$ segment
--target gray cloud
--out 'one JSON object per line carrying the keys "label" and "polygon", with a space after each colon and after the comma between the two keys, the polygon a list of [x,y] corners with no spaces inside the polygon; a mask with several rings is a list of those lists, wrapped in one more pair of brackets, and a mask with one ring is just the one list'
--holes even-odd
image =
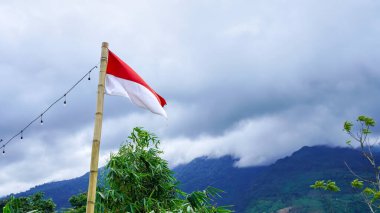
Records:
{"label": "gray cloud", "polygon": [[[232,155],[240,160],[236,165],[241,167],[271,163],[305,145],[327,144],[342,145],[345,137],[341,130],[342,123],[348,119],[354,120],[358,114],[366,114],[379,120],[380,115],[377,109],[380,103],[376,96],[380,91],[379,81],[380,31],[379,3],[372,1],[229,1],[143,1],[139,2],[123,1],[102,2],[98,1],[70,1],[60,2],[39,0],[29,4],[22,1],[1,2],[0,9],[0,138],[8,138],[25,125],[60,95],[83,74],[99,61],[101,41],[108,41],[112,50],[128,63],[168,101],[168,121],[131,105],[128,100],[118,97],[106,97],[101,154],[101,166],[105,163],[111,151],[116,151],[134,126],[142,126],[161,137],[166,158],[172,166],[188,162],[198,156],[219,157],[225,155]],[[64,108],[61,103],[44,116],[45,126],[35,125],[26,131],[24,141],[17,140],[6,148],[7,155],[0,157],[0,196],[13,192],[17,192],[47,181],[65,179],[80,175],[88,170],[96,97],[97,72],[93,72],[91,81],[82,82],[68,97],[68,105]]]}

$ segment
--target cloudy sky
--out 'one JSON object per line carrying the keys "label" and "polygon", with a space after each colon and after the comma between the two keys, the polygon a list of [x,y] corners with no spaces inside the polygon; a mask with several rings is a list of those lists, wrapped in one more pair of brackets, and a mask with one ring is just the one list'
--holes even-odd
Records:
{"label": "cloudy sky", "polygon": [[[161,137],[165,157],[173,167],[201,156],[216,157],[231,155],[240,159],[235,166],[242,167],[270,164],[306,145],[328,144],[334,146],[343,145],[346,138],[342,131],[342,123],[364,113],[380,121],[380,2],[372,0],[331,0],[327,1],[313,0],[263,0],[231,1],[227,0],[191,1],[180,0],[164,1],[56,1],[38,0],[28,1],[0,1],[0,138],[6,140],[19,131],[90,69],[99,63],[101,41],[109,42],[111,50],[136,70],[167,102],[168,120],[132,105],[129,100],[121,97],[106,96],[101,151],[101,165],[105,164],[110,152],[117,150],[134,126],[142,126]],[[24,140],[18,138],[4,148],[7,154],[0,156],[0,196],[25,190],[37,184],[76,177],[89,170],[98,74],[95,69],[91,81],[84,81],[67,96],[68,105],[58,104],[44,116],[44,125],[34,124],[24,132]]]}

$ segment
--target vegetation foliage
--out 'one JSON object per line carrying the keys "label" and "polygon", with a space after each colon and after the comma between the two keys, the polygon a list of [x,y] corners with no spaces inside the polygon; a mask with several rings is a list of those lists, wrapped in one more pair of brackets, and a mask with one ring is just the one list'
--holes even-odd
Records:
{"label": "vegetation foliage", "polygon": [[[346,121],[343,126],[343,130],[352,138],[345,143],[352,148],[356,146],[352,144],[352,140],[359,145],[359,149],[361,153],[369,163],[372,168],[373,168],[374,174],[372,178],[368,178],[358,174],[352,170],[350,166],[346,163],[348,169],[356,179],[352,180],[350,184],[352,188],[356,190],[361,196],[363,201],[367,204],[370,212],[378,212],[380,209],[380,167],[377,165],[374,152],[374,147],[377,143],[377,141],[372,141],[370,137],[371,130],[376,124],[375,120],[369,117],[361,115],[356,119],[356,125],[350,121]],[[315,189],[323,189],[327,191],[337,192],[340,191],[338,186],[336,186],[335,182],[331,181],[317,180],[311,187]]]}
{"label": "vegetation foliage", "polygon": [[3,213],[15,213],[28,212],[49,213],[54,212],[56,206],[52,200],[50,199],[44,199],[44,195],[42,192],[26,197],[14,198],[12,195],[3,208]]}
{"label": "vegetation foliage", "polygon": [[[221,207],[216,205],[215,201],[223,191],[217,188],[209,187],[201,191],[196,191],[188,194],[182,191],[178,188],[178,182],[169,168],[167,162],[159,156],[163,153],[159,148],[160,142],[156,136],[140,128],[134,128],[128,140],[122,145],[117,153],[111,154],[110,159],[106,165],[107,173],[105,180],[105,187],[98,189],[96,205],[96,212],[110,212],[119,213],[132,212],[147,212],[151,213],[156,212],[190,212],[219,213],[232,212],[228,207]],[[54,212],[55,204],[50,200],[43,200],[43,194],[39,193],[27,198],[16,198],[12,197],[3,208],[3,212],[9,213],[20,212],[26,212],[36,210],[39,212]],[[85,212],[87,200],[86,192],[72,196],[69,200],[72,208],[65,210],[69,213],[78,213]]]}
{"label": "vegetation foliage", "polygon": [[159,157],[163,153],[158,147],[160,142],[156,136],[140,128],[134,128],[127,142],[122,145],[117,154],[112,154],[109,161],[106,166],[108,173],[106,177],[106,188],[103,192],[99,192],[101,199],[99,200],[104,206],[105,211],[114,212],[164,212],[168,211],[173,212],[231,212],[226,207],[217,207],[214,202],[214,199],[220,197],[221,190],[215,188],[209,187],[202,191],[198,191],[188,194],[182,191],[178,187],[178,181],[174,178],[173,173],[169,168],[167,161]]}
{"label": "vegetation foliage", "polygon": [[[379,172],[375,157],[380,156],[374,146],[376,141],[370,140],[371,129],[375,126],[375,120],[365,116],[359,116],[356,124],[349,122],[344,122],[344,131],[351,136],[351,140],[346,142],[353,150],[348,152],[349,149],[330,150],[322,147],[304,148],[290,157],[281,160],[257,173],[253,186],[236,189],[246,197],[244,201],[247,205],[238,212],[273,212],[291,207],[291,212],[316,212],[320,211],[329,212],[362,212],[366,207],[372,212],[380,211]],[[178,188],[179,184],[168,166],[167,162],[159,156],[163,153],[159,148],[160,141],[153,135],[140,128],[135,128],[126,142],[122,145],[117,153],[111,154],[102,183],[105,187],[98,190],[96,208],[96,212],[231,212],[228,207],[218,207],[216,200],[223,191],[211,187],[191,193],[185,193]],[[73,213],[85,212],[86,194],[82,193],[74,196],[70,200],[72,208],[65,211]],[[197,190],[208,185],[207,178],[194,181],[203,174],[191,176],[191,181],[187,181],[188,175],[179,179],[191,184],[187,191]],[[10,198],[4,203],[0,203],[0,208],[6,204],[9,212],[18,212],[13,210],[20,207],[19,202],[25,202],[25,197]],[[216,179],[214,172],[199,170],[199,164],[191,173],[206,173]],[[318,180],[311,187],[315,192],[306,189],[309,184],[319,178],[328,178],[328,180]],[[217,186],[230,191],[228,184]],[[39,210],[35,207],[30,208],[22,207],[27,211]],[[346,164],[348,168],[344,169],[343,160],[348,160]],[[227,182],[223,178],[212,182]],[[364,157],[362,161],[359,156],[357,149]],[[248,186],[247,181],[242,179],[243,185]],[[354,178],[348,180],[350,172]],[[230,201],[225,203],[237,203],[237,201]],[[241,200],[235,196],[233,200]],[[353,195],[352,190],[358,192]],[[319,155],[313,155],[315,151]],[[346,170],[347,174],[342,171]],[[14,208],[9,211],[10,207]]]}

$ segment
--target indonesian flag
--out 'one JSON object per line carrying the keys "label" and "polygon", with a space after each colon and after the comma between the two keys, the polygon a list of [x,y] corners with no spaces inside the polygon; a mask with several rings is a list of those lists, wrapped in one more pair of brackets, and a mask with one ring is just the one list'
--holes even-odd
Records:
{"label": "indonesian flag", "polygon": [[161,115],[167,118],[167,114],[163,108],[166,103],[165,99],[155,92],[134,70],[113,53],[109,50],[108,59],[108,63],[106,71],[106,83],[105,90],[106,94],[111,95],[123,96],[129,98],[132,102],[138,106],[149,110],[153,113]]}

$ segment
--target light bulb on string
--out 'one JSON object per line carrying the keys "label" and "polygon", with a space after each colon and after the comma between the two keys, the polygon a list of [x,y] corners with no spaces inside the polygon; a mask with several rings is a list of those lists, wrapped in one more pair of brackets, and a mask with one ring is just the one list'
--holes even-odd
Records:
{"label": "light bulb on string", "polygon": [[[83,75],[81,77],[65,94],[64,92],[64,96],[65,97],[61,96],[50,105],[41,113],[39,117],[40,119],[40,125],[44,125],[43,115],[49,111],[55,104],[63,100],[64,98],[63,104],[67,106],[67,94],[72,90],[81,82],[87,77],[89,81],[90,79],[91,81],[91,71],[92,71],[96,68],[98,68],[98,66],[94,66],[93,68],[88,71]],[[18,138],[22,140],[24,139],[23,135],[23,131],[25,131],[30,125],[35,124],[38,122],[38,117],[37,117],[30,121],[30,123],[20,130],[14,135],[9,139],[6,140],[6,143],[3,144],[4,140],[0,138],[0,153],[6,154],[5,153],[5,146],[19,137],[21,138]]]}
{"label": "light bulb on string", "polygon": [[66,106],[67,103],[66,98],[66,93],[64,96],[64,104],[63,102],[64,106]]}

